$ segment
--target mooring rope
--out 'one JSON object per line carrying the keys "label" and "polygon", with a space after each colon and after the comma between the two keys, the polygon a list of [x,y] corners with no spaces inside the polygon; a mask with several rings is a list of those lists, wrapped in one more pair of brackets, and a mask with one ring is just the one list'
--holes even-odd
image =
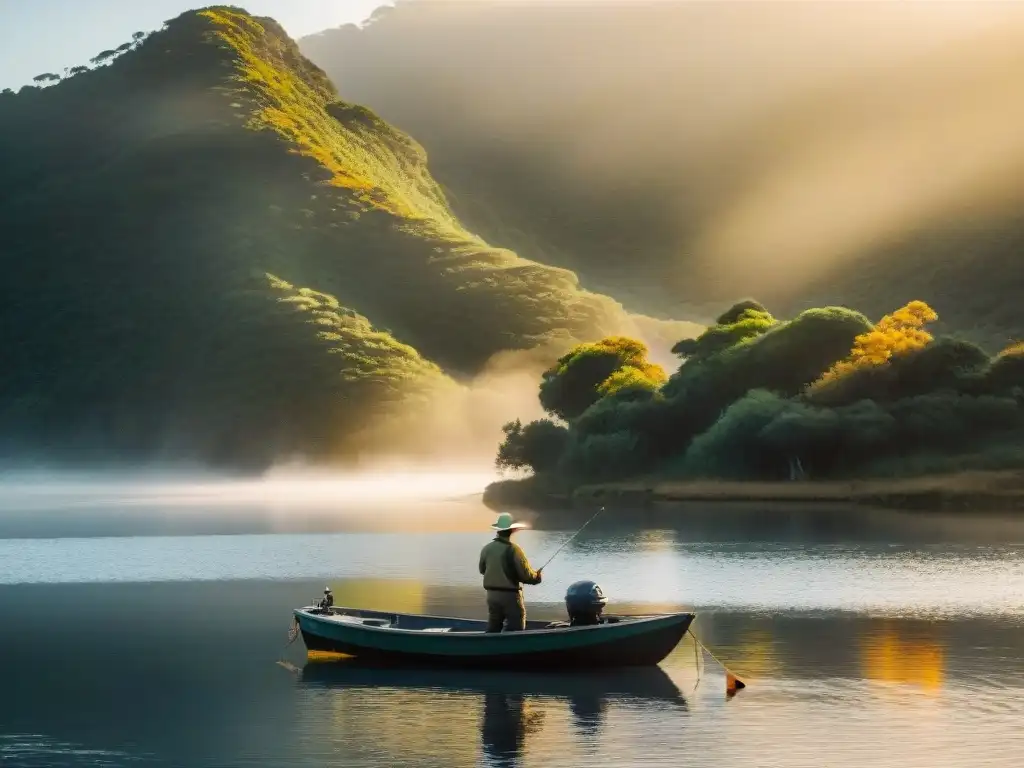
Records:
{"label": "mooring rope", "polygon": [[688,630],[692,637],[693,635],[694,642],[695,664],[695,669],[697,676],[696,682],[694,686],[693,691],[697,689],[701,680],[701,669],[699,651],[699,643],[693,633]]}
{"label": "mooring rope", "polygon": [[[737,676],[708,649],[697,637],[691,629],[687,629],[695,643],[695,657],[697,656],[697,646],[706,653],[725,671],[727,679],[727,690],[732,692],[746,687],[746,684]],[[697,683],[699,684],[701,677],[698,669],[698,678]]]}
{"label": "mooring rope", "polygon": [[293,621],[288,631],[289,640],[284,648],[286,649],[296,640],[300,633],[299,630],[300,627],[298,618],[293,616]]}
{"label": "mooring rope", "polygon": [[300,627],[297,617],[293,617],[293,622],[288,631],[289,640],[281,651],[279,660],[275,663],[294,673],[300,670],[283,658],[285,652],[290,646],[300,635]]}

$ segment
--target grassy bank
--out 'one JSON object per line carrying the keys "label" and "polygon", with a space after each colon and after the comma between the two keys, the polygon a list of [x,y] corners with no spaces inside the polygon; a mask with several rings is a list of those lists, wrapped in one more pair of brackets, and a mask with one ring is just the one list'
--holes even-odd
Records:
{"label": "grassy bank", "polygon": [[835,481],[780,482],[678,481],[638,480],[625,482],[590,484],[570,488],[542,478],[502,481],[487,487],[483,502],[493,509],[521,508],[539,510],[584,508],[600,504],[616,506],[649,506],[662,503],[695,502],[736,505],[855,505],[908,510],[961,511],[986,511],[1024,509],[1024,470],[958,472],[906,478]]}

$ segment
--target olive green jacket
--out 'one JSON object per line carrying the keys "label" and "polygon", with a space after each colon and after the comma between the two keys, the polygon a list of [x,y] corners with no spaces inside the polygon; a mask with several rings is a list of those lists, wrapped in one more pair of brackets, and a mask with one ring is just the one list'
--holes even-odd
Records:
{"label": "olive green jacket", "polygon": [[523,550],[507,538],[498,536],[482,548],[479,561],[479,570],[483,578],[484,589],[505,590],[511,591],[520,589],[522,584],[541,584],[541,574],[533,570]]}

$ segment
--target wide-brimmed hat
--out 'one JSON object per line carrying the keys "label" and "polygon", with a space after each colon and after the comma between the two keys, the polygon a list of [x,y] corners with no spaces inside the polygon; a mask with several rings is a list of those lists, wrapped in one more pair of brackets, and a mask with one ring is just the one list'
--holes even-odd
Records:
{"label": "wide-brimmed hat", "polygon": [[514,522],[511,514],[507,513],[501,513],[498,517],[495,523],[491,525],[491,528],[500,532],[511,531],[529,527],[526,523],[518,522]]}

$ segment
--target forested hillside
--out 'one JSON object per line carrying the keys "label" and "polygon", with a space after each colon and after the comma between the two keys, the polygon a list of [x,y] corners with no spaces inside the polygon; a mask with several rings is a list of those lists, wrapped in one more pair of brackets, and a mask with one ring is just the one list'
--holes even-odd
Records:
{"label": "forested hillside", "polygon": [[522,259],[463,229],[429,170],[422,146],[368,109],[342,99],[322,71],[308,61],[276,23],[236,8],[217,7],[182,15],[61,77],[0,96],[0,263],[5,277],[0,283],[0,438],[5,459],[177,461],[259,468],[285,456],[334,461],[379,448],[371,438],[388,417],[430,407],[432,393],[457,388],[506,350],[557,349],[610,333],[635,333],[667,347],[693,327],[630,315],[613,299],[580,289],[574,273]]}

